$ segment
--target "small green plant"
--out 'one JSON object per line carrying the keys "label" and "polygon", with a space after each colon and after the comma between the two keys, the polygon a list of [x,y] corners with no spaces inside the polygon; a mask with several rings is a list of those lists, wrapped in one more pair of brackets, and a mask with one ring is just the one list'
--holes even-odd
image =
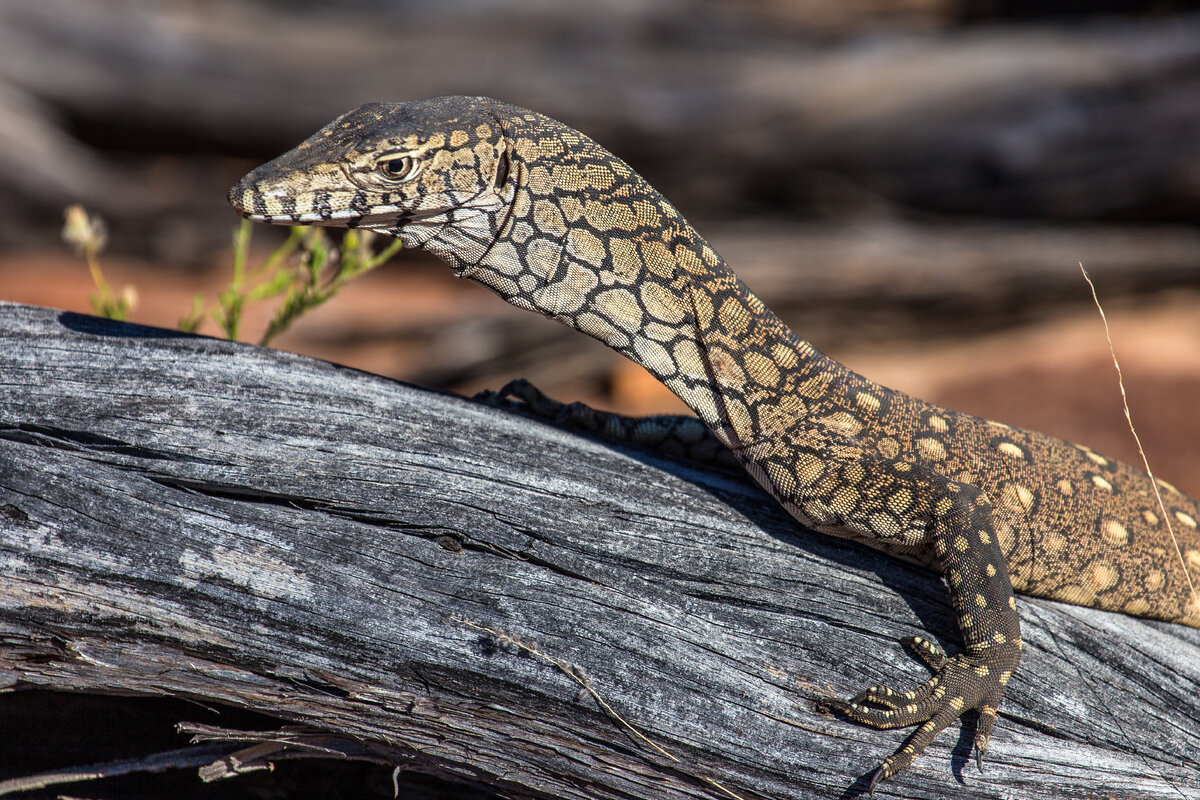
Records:
{"label": "small green plant", "polygon": [[[302,251],[299,265],[290,271],[282,267],[265,285],[265,296],[284,295],[283,302],[278,306],[274,317],[258,343],[264,347],[276,336],[288,328],[296,318],[333,297],[347,281],[386,262],[402,248],[401,240],[394,240],[376,253],[374,246],[375,233],[349,229],[336,247],[319,227],[297,229],[280,249],[287,248],[295,236]],[[241,230],[249,230],[249,222],[243,221]],[[235,235],[235,265],[238,260]]]}
{"label": "small green plant", "polygon": [[123,287],[120,296],[115,296],[103,274],[99,262],[99,256],[107,242],[107,228],[99,217],[90,217],[80,205],[72,205],[66,209],[62,238],[85,258],[97,291],[88,297],[93,309],[98,316],[119,320],[125,320],[129,312],[136,304],[136,290],[131,286]]}
{"label": "small green plant", "polygon": [[[347,281],[384,263],[402,248],[401,242],[397,239],[376,252],[374,245],[375,234],[368,231],[348,230],[336,246],[321,228],[303,226],[291,228],[287,239],[258,266],[248,266],[252,224],[244,219],[233,232],[231,282],[219,294],[210,308],[201,292],[194,297],[191,310],[177,323],[180,330],[194,333],[210,315],[227,339],[239,339],[243,312],[247,304],[282,297],[273,318],[259,340],[259,345],[266,346],[302,315],[333,297]],[[136,297],[131,287],[126,287],[120,299],[114,299],[99,267],[98,255],[104,244],[104,224],[97,218],[90,218],[80,206],[68,208],[63,235],[86,258],[98,291],[91,299],[97,315],[123,320]]]}

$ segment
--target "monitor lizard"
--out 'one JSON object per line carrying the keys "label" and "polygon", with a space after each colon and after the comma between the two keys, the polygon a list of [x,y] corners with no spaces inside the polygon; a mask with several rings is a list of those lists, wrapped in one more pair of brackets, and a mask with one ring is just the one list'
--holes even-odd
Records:
{"label": "monitor lizard", "polygon": [[517,307],[536,311],[596,338],[649,370],[688,405],[749,474],[796,519],[817,531],[858,541],[942,572],[963,638],[961,651],[951,657],[927,637],[907,642],[935,674],[913,692],[874,686],[833,707],[853,720],[881,728],[921,726],[874,774],[870,788],[908,766],[943,729],[972,708],[979,713],[974,740],[977,761],[987,748],[1003,688],[1018,665],[1023,644],[1013,591],[1200,627],[1200,604],[1187,572],[1200,573],[1200,504],[1167,484],[1082,446],[932,405],[862,377],[797,336],[755,296],[673,206],[627,165],[585,135],[541,114],[484,97],[447,97],[407,103],[368,103],[342,115],[291,151],[249,173],[229,191],[228,200],[244,216],[260,222],[371,229],[436,254],[459,276],[477,281]]}

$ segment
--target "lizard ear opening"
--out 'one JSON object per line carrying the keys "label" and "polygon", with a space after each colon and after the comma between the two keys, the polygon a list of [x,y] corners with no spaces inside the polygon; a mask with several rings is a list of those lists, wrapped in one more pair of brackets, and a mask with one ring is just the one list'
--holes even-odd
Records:
{"label": "lizard ear opening", "polygon": [[507,150],[503,149],[498,153],[496,171],[493,183],[495,189],[500,190],[507,179],[509,172],[509,154]]}

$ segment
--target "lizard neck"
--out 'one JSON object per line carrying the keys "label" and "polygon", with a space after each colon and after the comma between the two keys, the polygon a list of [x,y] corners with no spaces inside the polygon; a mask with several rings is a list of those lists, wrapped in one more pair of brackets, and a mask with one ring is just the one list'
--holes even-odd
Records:
{"label": "lizard neck", "polygon": [[781,432],[806,413],[799,385],[809,376],[827,382],[835,364],[794,334],[743,284],[673,206],[621,161],[584,138],[555,157],[553,166],[541,163],[516,139],[511,201],[494,242],[480,258],[458,273],[487,286],[511,304],[543,314],[594,337],[646,368],[686,403],[735,452]]}

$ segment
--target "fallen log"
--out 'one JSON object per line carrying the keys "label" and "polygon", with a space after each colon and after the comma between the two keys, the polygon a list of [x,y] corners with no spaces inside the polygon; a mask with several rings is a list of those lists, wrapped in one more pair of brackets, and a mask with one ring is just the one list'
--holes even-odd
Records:
{"label": "fallen log", "polygon": [[[254,710],[280,720],[279,732],[244,736],[242,758],[269,761],[299,750],[375,760],[478,785],[518,798],[847,797],[865,791],[871,770],[907,736],[863,728],[821,712],[820,703],[886,677],[915,682],[924,675],[895,642],[925,630],[953,645],[953,614],[936,575],[800,527],[742,477],[584,438],[510,412],[287,353],[39,308],[0,303],[0,695],[34,687],[100,694],[169,696]],[[1021,600],[1027,654],[1008,691],[982,776],[968,763],[971,723],[958,737],[944,736],[910,770],[879,788],[891,797],[1175,798],[1200,790],[1200,631],[1039,600]],[[237,732],[190,727],[205,740],[237,740]],[[227,755],[208,768],[209,777],[232,768]]]}

